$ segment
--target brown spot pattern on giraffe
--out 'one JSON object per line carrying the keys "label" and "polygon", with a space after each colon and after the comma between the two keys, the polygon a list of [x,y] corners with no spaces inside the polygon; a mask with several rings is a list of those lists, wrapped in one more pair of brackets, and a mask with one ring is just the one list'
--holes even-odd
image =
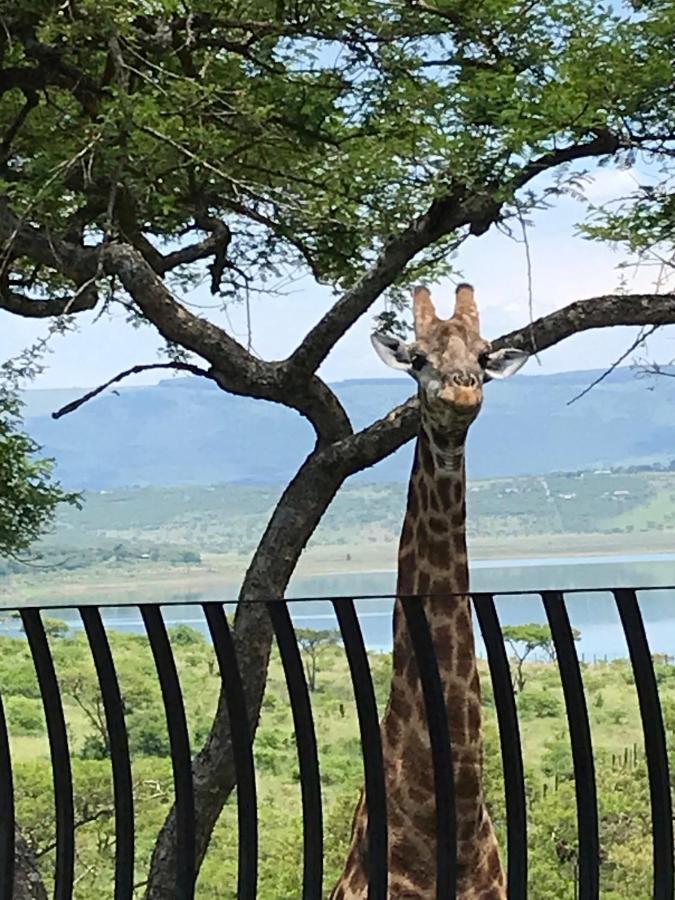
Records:
{"label": "brown spot pattern on giraffe", "polygon": [[452,503],[452,496],[451,492],[454,479],[449,477],[439,477],[436,482],[436,488],[440,502],[445,509],[449,508]]}
{"label": "brown spot pattern on giraffe", "polygon": [[428,519],[428,527],[430,531],[437,535],[442,534],[442,535],[447,534],[448,528],[447,522],[439,516],[430,515]]}
{"label": "brown spot pattern on giraffe", "polygon": [[417,572],[416,589],[416,594],[425,595],[428,593],[430,584],[430,575],[424,569]]}
{"label": "brown spot pattern on giraffe", "polygon": [[431,471],[433,468],[433,460],[430,447],[427,440],[419,440],[418,445],[418,457],[420,469],[427,472]]}

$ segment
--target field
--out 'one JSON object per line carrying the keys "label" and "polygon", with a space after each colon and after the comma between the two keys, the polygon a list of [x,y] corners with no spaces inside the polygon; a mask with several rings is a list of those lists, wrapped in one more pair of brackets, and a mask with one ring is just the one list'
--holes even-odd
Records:
{"label": "field", "polygon": [[[82,509],[62,508],[52,533],[37,546],[32,567],[12,560],[0,561],[0,600],[10,604],[38,598],[43,602],[95,591],[114,594],[117,600],[137,596],[140,589],[150,598],[238,583],[282,488],[217,484],[209,487],[148,488],[85,493]],[[675,545],[675,471],[564,472],[554,475],[469,482],[467,526],[470,554],[473,559],[670,551]],[[347,483],[328,510],[300,562],[298,573],[307,574],[390,569],[396,565],[396,547],[406,499],[403,484],[371,484]]]}
{"label": "field", "polygon": [[[606,664],[582,665],[594,740],[602,825],[602,897],[614,900],[648,900],[651,872],[650,821],[640,725],[632,676],[625,660]],[[551,662],[524,663],[524,685],[518,699],[527,775],[531,896],[534,900],[570,900],[574,897],[575,819],[571,760],[557,667]],[[67,633],[55,622],[47,623],[64,701],[74,765],[77,831],[76,900],[89,900],[110,894],[114,849],[110,772],[98,691],[83,634]],[[300,897],[301,823],[297,761],[289,705],[279,660],[273,657],[260,725],[255,742],[261,845],[259,897],[263,900]],[[173,798],[166,730],[149,648],[144,637],[112,633],[111,641],[125,698],[126,718],[132,752],[137,824],[137,883],[144,882],[153,841]],[[312,700],[320,755],[324,806],[327,888],[335,877],[345,852],[350,820],[362,777],[355,706],[343,650],[330,639],[316,657],[316,682]],[[0,637],[0,688],[10,724],[19,820],[49,882],[53,858],[52,793],[43,715],[24,638]],[[219,684],[212,649],[197,631],[180,625],[171,631],[188,717],[193,749],[202,746],[215,705]],[[198,881],[198,899],[236,897],[236,802],[232,800],[222,814]],[[501,767],[491,690],[485,667],[481,662],[486,738],[486,790],[494,820],[504,844],[504,813]],[[675,666],[658,659],[656,667],[669,734],[675,725]],[[389,654],[369,655],[380,709],[384,708],[390,672]]]}

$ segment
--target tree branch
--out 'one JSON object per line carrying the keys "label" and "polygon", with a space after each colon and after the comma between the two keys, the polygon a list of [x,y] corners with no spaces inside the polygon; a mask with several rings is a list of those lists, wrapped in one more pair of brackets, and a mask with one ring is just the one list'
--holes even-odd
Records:
{"label": "tree branch", "polygon": [[655,324],[646,330],[642,329],[638,336],[624,352],[605,370],[586,387],[569,400],[566,405],[571,405],[583,397],[604,380],[638,347],[652,334],[661,326]]}
{"label": "tree branch", "polygon": [[85,286],[74,294],[66,297],[49,299],[33,299],[6,288],[4,285],[0,285],[0,308],[10,313],[27,318],[47,318],[70,314],[74,314],[93,309],[97,304],[98,295],[94,285],[90,284]]}
{"label": "tree branch", "polygon": [[69,403],[52,413],[52,419],[58,419],[75,411],[90,400],[101,393],[113,384],[117,383],[129,376],[150,370],[163,369],[169,369],[187,371],[193,374],[211,378],[213,377],[208,371],[187,363],[177,362],[145,364],[136,365],[116,375],[103,384],[88,392],[81,397]]}
{"label": "tree branch", "polygon": [[[469,233],[476,236],[482,234],[498,221],[507,198],[504,194],[512,194],[542,172],[566,162],[615,152],[619,145],[618,138],[608,132],[603,132],[587,143],[578,143],[543,155],[527,164],[505,184],[492,184],[483,193],[457,184],[443,196],[433,201],[428,210],[401,233],[388,242],[373,266],[354,286],[345,293],[310,331],[289,359],[289,365],[307,372],[316,371],[337,341],[385,290],[390,287],[417,253],[438,239],[464,227],[469,227]],[[502,200],[494,199],[499,195],[505,196]]]}
{"label": "tree branch", "polygon": [[500,337],[491,343],[495,350],[508,345],[532,353],[542,351],[577,333],[596,328],[620,326],[666,325],[675,323],[675,293],[662,294],[643,294],[605,295],[574,302],[527,325]]}
{"label": "tree branch", "polygon": [[619,137],[607,129],[598,129],[593,140],[586,143],[577,143],[544,154],[524,166],[511,181],[511,189],[516,190],[522,187],[542,172],[563,164],[591,157],[610,155],[616,152],[621,146],[621,141]]}
{"label": "tree branch", "polygon": [[[113,814],[113,809],[107,807],[103,807],[90,813],[86,813],[80,818],[73,823],[73,831],[92,823],[102,818],[110,818]],[[54,841],[39,849],[34,855],[38,858],[54,850],[58,844]]]}
{"label": "tree branch", "polygon": [[1,251],[0,270],[5,270],[8,261],[19,256],[28,257],[33,263],[46,266],[60,273],[81,288],[96,277],[99,247],[83,246],[65,241],[43,228],[37,228],[28,224],[10,210],[6,202],[0,197],[0,235]]}
{"label": "tree branch", "polygon": [[321,445],[341,439],[352,432],[346,412],[333,392],[318,377],[295,372],[282,362],[267,362],[257,359],[221,328],[191,312],[173,297],[168,288],[138,251],[126,244],[112,242],[102,250],[104,270],[109,274],[115,274],[144,315],[168,341],[178,344],[209,362],[211,366],[209,374],[221,388],[232,393],[281,403],[295,409],[312,423]]}

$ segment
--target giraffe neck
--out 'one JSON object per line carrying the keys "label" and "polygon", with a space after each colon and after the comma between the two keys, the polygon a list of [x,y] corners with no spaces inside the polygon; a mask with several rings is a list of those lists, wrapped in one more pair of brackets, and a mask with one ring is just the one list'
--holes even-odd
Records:
{"label": "giraffe neck", "polygon": [[[423,427],[418,438],[399,550],[398,595],[429,594],[425,606],[444,690],[452,748],[457,828],[457,900],[506,900],[504,875],[493,829],[483,799],[481,771],[482,759],[480,696],[468,592],[468,571],[465,532],[465,504],[464,435],[439,438],[432,428]],[[389,898],[436,898],[436,821],[434,779],[423,699],[414,655],[399,602],[395,603],[393,669],[389,700],[382,724],[382,742],[387,790],[389,841]],[[350,851],[345,868],[332,895],[332,900],[367,900],[367,809],[363,795],[354,818]]]}
{"label": "giraffe neck", "polygon": [[[423,428],[417,442],[414,464],[409,486],[408,501],[400,542],[397,595],[429,595],[425,608],[436,651],[439,671],[448,703],[452,744],[458,753],[465,747],[478,754],[480,742],[480,697],[476,669],[472,623],[468,597],[469,581],[466,542],[465,474],[463,443],[438,448]],[[392,693],[421,704],[422,699],[420,687],[411,688],[413,669],[416,673],[413,652],[403,617],[397,608],[395,616]]]}
{"label": "giraffe neck", "polygon": [[[472,899],[483,894],[473,890],[478,884],[497,891],[488,895],[500,900],[503,877],[492,826],[486,811],[482,789],[482,743],[480,693],[470,609],[466,541],[465,474],[463,440],[448,440],[439,447],[432,429],[422,428],[418,439],[399,551],[398,595],[428,595],[425,606],[445,696],[453,758],[457,831],[458,897]],[[433,896],[436,836],[435,797],[424,703],[415,659],[402,612],[397,602],[394,619],[393,672],[389,704],[384,718],[383,747],[393,801],[390,817],[399,827],[393,829],[392,876],[422,891],[421,896]]]}

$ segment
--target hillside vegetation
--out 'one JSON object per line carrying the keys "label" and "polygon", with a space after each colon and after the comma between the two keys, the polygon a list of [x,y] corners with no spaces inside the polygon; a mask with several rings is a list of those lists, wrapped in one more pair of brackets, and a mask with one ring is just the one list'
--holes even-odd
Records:
{"label": "hillside vegetation", "polygon": [[[39,551],[48,557],[67,552],[66,569],[86,566],[94,559],[111,561],[155,559],[194,563],[200,553],[250,552],[255,546],[282,488],[275,486],[222,485],[206,487],[145,488],[85,493],[82,510],[61,508],[53,533],[40,544]],[[481,480],[468,483],[467,528],[470,537],[580,533],[629,534],[657,531],[675,531],[675,464],[672,471],[559,473],[547,476]],[[397,484],[362,484],[352,482],[340,492],[313,537],[313,544],[356,546],[364,541],[388,543],[398,539],[406,501],[405,485]],[[16,570],[17,564],[7,560],[5,566]]]}
{"label": "hillside vegetation", "polygon": [[[9,606],[32,597],[69,596],[84,590],[126,589],[168,591],[221,585],[238,580],[259,539],[282,488],[275,486],[218,485],[165,488],[154,487],[85,493],[82,510],[62,507],[52,534],[36,547],[32,566],[10,558],[0,561],[0,594]],[[668,551],[675,546],[675,468],[667,470],[583,472],[472,481],[468,483],[468,535],[472,557],[512,558],[542,555]],[[303,566],[311,572],[360,571],[393,567],[406,498],[405,485],[352,482],[343,488],[321,522],[304,557]]]}

